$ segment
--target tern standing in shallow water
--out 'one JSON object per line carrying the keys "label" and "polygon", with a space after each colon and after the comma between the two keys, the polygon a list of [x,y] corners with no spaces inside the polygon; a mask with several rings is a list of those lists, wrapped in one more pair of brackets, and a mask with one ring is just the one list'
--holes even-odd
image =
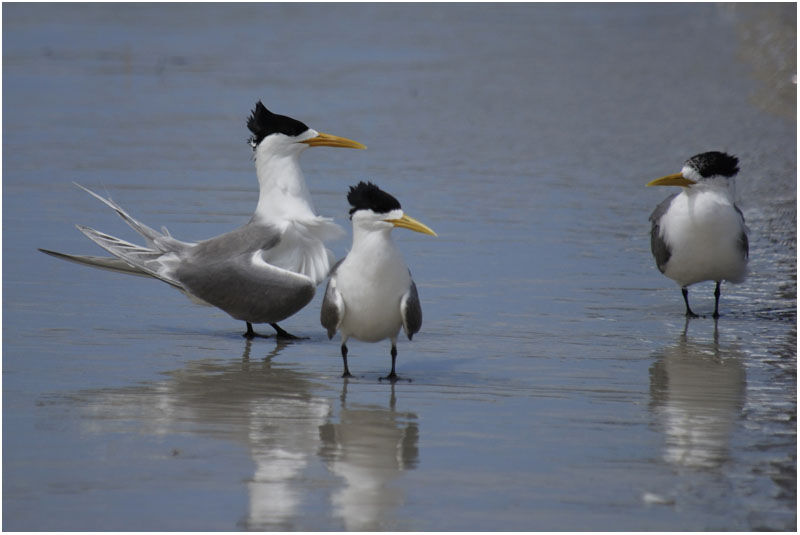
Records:
{"label": "tern standing in shallow water", "polygon": [[689,307],[688,286],[703,281],[711,280],[716,281],[714,319],[719,317],[720,284],[723,279],[737,284],[743,281],[746,275],[749,252],[748,239],[743,214],[734,201],[733,178],[738,172],[738,159],[725,153],[712,151],[695,155],[686,161],[680,173],[668,175],[649,182],[646,186],[681,186],[683,191],[672,195],[659,204],[651,215],[651,250],[659,270],[680,285],[685,303],[687,317],[698,317]]}
{"label": "tern standing in shallow water", "polygon": [[435,231],[405,214],[398,200],[371,183],[361,182],[350,189],[347,198],[352,207],[350,211],[353,227],[353,243],[350,252],[332,269],[321,310],[321,322],[331,339],[338,329],[342,337],[341,351],[344,368],[343,377],[351,377],[347,361],[348,349],[346,343],[350,337],[367,342],[376,342],[389,338],[391,342],[391,370],[386,379],[396,380],[395,362],[397,354],[396,343],[401,326],[410,340],[421,327],[422,313],[417,289],[409,270],[391,237],[393,227],[400,227],[435,236]]}
{"label": "tern standing in shallow water", "polygon": [[247,121],[259,184],[259,198],[255,213],[246,225],[227,233],[195,244],[174,239],[165,228],[159,232],[137,221],[115,203],[79,186],[116,211],[129,225],[146,239],[148,246],[138,246],[79,224],[78,229],[93,241],[111,253],[114,257],[100,257],[71,255],[40,249],[50,255],[98,268],[159,279],[182,291],[193,301],[218,307],[236,319],[247,322],[246,337],[260,336],[252,328],[252,323],[269,323],[280,337],[294,338],[276,324],[297,312],[310,302],[317,286],[326,277],[334,256],[324,245],[324,241],[340,236],[344,231],[330,219],[316,215],[299,163],[299,156],[307,147],[320,146],[366,148],[358,142],[319,132],[292,118],[271,113],[259,100]]}

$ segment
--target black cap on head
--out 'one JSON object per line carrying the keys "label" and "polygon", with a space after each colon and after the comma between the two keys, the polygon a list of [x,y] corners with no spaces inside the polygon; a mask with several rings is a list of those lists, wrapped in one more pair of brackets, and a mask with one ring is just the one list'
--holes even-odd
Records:
{"label": "black cap on head", "polygon": [[361,181],[358,185],[350,187],[347,199],[352,207],[349,213],[351,215],[358,210],[364,209],[368,209],[378,213],[387,213],[402,207],[396,198],[382,190],[377,186],[370,182],[366,182]]}
{"label": "black cap on head", "polygon": [[738,173],[738,158],[723,152],[711,151],[692,156],[684,164],[694,169],[704,178],[708,178],[714,176],[722,176],[730,178]]}
{"label": "black cap on head", "polygon": [[247,121],[247,127],[253,134],[248,141],[254,148],[266,137],[275,133],[280,133],[290,136],[296,136],[304,132],[309,129],[307,125],[295,119],[285,116],[272,113],[259,100],[256,104]]}

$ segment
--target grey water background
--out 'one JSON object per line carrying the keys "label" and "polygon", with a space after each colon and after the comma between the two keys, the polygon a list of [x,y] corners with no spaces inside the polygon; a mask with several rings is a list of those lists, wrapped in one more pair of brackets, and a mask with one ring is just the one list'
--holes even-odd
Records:
{"label": "grey water background", "polygon": [[[636,4],[437,4],[133,5],[3,4],[3,529],[24,530],[796,530],[796,5]],[[389,366],[388,344],[351,344],[353,381],[342,381],[337,339],[329,341],[318,321],[321,295],[282,326],[307,340],[290,344],[242,339],[243,325],[215,309],[198,307],[162,283],[74,266],[39,254],[37,246],[87,255],[103,253],[72,226],[81,223],[127,239],[135,237],[112,211],[73,186],[72,180],[108,194],[142,221],[188,241],[214,236],[246,222],[255,207],[257,188],[244,121],[257,99],[318,129],[364,142],[369,150],[310,149],[301,159],[319,213],[335,217],[349,236],[330,245],[340,258],[350,245],[345,190],[360,179],[371,179],[398,197],[407,211],[439,232],[438,239],[400,230],[394,233],[419,286],[425,316],[421,333],[399,344],[398,372],[412,382],[380,383]],[[727,150],[741,159],[737,193],[750,230],[751,275],[743,285],[723,284],[722,318],[685,321],[679,289],[657,271],[650,256],[648,214],[669,190],[643,187],[652,178],[678,171],[686,157],[707,150]],[[708,315],[713,308],[713,282],[691,287],[693,308]]]}

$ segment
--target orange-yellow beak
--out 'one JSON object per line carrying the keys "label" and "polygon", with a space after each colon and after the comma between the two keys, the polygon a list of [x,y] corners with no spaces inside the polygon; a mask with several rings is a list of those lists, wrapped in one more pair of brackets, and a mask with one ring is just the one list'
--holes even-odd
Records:
{"label": "orange-yellow beak", "polygon": [[678,186],[687,187],[697,183],[694,181],[686,178],[680,173],[673,174],[658,178],[646,184],[646,186]]}
{"label": "orange-yellow beak", "polygon": [[409,229],[418,232],[434,236],[438,236],[434,231],[424,224],[409,216],[404,214],[400,219],[386,219],[385,221],[390,223],[397,227]]}
{"label": "orange-yellow beak", "polygon": [[301,142],[313,146],[324,146],[344,148],[366,149],[366,146],[358,142],[345,138],[320,132],[316,137]]}

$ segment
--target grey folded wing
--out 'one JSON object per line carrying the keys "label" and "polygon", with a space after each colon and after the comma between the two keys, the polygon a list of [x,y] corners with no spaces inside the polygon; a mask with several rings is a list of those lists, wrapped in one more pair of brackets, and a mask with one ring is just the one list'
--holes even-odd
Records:
{"label": "grey folded wing", "polygon": [[189,259],[181,263],[175,270],[175,276],[188,292],[204,301],[221,309],[237,319],[253,323],[276,323],[296,313],[311,301],[315,292],[315,286],[309,277],[267,264],[260,258],[261,252],[257,251],[249,254],[242,254],[210,262],[206,261],[200,262]]}
{"label": "grey folded wing", "polygon": [[671,256],[671,251],[668,245],[662,236],[660,221],[667,211],[673,200],[678,194],[676,193],[668,197],[656,207],[650,216],[651,226],[651,251],[656,262],[658,269],[663,273]]}
{"label": "grey folded wing", "polygon": [[345,305],[342,297],[336,288],[336,282],[335,278],[331,277],[326,288],[325,294],[321,308],[320,319],[322,326],[326,328],[329,339],[333,337],[341,324],[345,311]]}
{"label": "grey folded wing", "polygon": [[416,285],[412,280],[411,285],[408,291],[401,299],[400,305],[404,331],[410,341],[414,334],[418,332],[421,328],[422,322],[422,314],[421,305]]}
{"label": "grey folded wing", "polygon": [[739,248],[743,255],[745,259],[749,258],[749,242],[748,237],[746,232],[746,228],[744,216],[740,208],[734,203],[734,208],[741,218],[742,230],[739,236],[738,241]]}

